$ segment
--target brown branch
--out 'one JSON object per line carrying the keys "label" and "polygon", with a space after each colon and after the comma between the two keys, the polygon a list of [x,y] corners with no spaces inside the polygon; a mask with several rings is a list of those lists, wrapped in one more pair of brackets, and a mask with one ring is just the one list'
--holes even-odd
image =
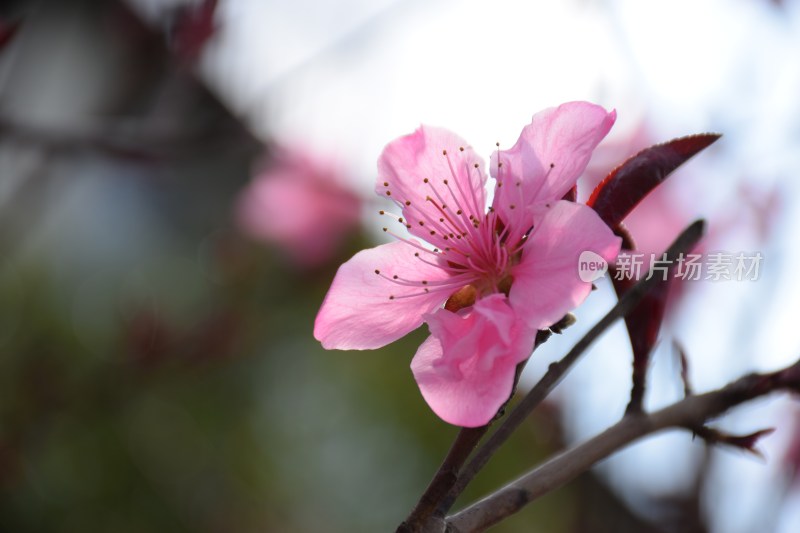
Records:
{"label": "brown branch", "polygon": [[425,491],[414,508],[404,522],[397,528],[396,533],[409,533],[419,531],[424,531],[423,527],[433,527],[433,531],[443,530],[443,520],[437,520],[427,526],[425,523],[446,495],[456,481],[458,472],[490,426],[486,425],[475,428],[462,428],[457,435],[448,453]]}
{"label": "brown branch", "polygon": [[670,428],[695,428],[704,424],[710,419],[720,415],[733,407],[763,395],[778,391],[791,391],[800,394],[800,359],[791,366],[776,372],[764,374],[750,374],[716,391],[688,397],[652,414],[630,414],[597,436],[582,444],[555,457],[492,494],[450,517],[445,522],[446,531],[450,533],[483,531],[519,510],[539,497],[567,483],[599,461],[644,436]]}
{"label": "brown branch", "polygon": [[[479,450],[459,475],[455,485],[437,511],[440,516],[445,515],[460,494],[500,447],[563,378],[574,364],[592,343],[604,333],[616,320],[625,316],[632,311],[645,295],[660,278],[651,275],[650,279],[641,280],[623,295],[615,306],[559,361],[550,365],[548,370],[542,378],[529,392]],[[667,250],[667,260],[674,261],[680,253],[684,253],[694,247],[704,232],[705,222],[699,219],[685,229]]]}

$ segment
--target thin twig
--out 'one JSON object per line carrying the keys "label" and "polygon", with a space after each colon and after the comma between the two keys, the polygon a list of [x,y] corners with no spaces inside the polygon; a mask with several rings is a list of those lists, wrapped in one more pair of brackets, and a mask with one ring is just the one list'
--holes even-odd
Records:
{"label": "thin twig", "polygon": [[396,533],[408,533],[419,531],[423,524],[434,511],[456,482],[458,472],[490,426],[485,425],[477,428],[463,428],[459,431],[446,456],[427,488],[406,520],[397,528]]}
{"label": "thin twig", "polygon": [[539,497],[567,483],[599,461],[644,436],[670,428],[684,428],[689,429],[703,425],[710,419],[720,415],[733,407],[763,395],[778,391],[800,392],[800,359],[791,366],[779,371],[765,374],[750,374],[716,391],[688,397],[652,414],[630,414],[604,432],[576,447],[560,454],[497,491],[447,519],[445,525],[447,533],[468,532],[475,533],[483,531],[519,510]]}
{"label": "thin twig", "polygon": [[[483,445],[459,475],[456,484],[437,510],[439,516],[446,514],[460,494],[500,447],[563,378],[588,347],[608,329],[616,320],[625,316],[637,305],[652,286],[660,280],[656,275],[641,280],[623,295],[615,306],[558,362],[551,364],[544,376],[528,393]],[[704,232],[705,222],[699,219],[685,229],[667,250],[667,261],[674,261],[680,253],[684,253],[696,244]]]}

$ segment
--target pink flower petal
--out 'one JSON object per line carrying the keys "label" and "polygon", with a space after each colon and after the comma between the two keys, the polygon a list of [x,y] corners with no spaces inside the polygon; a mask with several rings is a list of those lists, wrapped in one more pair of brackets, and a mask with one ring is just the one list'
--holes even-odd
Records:
{"label": "pink flower petal", "polygon": [[612,262],[619,252],[621,241],[602,221],[594,211],[586,206],[565,201],[558,201],[545,211],[535,226],[525,245],[521,262],[512,271],[514,281],[509,296],[511,304],[526,320],[530,327],[540,329],[550,326],[584,301],[591,290],[591,283],[582,281],[578,274],[579,255],[586,250],[596,253],[608,262]]}
{"label": "pink flower petal", "polygon": [[[315,321],[314,336],[327,349],[372,349],[380,347],[400,338],[423,323],[423,314],[432,311],[446,300],[453,288],[438,290],[434,282],[447,279],[451,276],[442,269],[425,263],[414,253],[427,254],[404,242],[398,241],[359,252],[339,268]],[[414,286],[400,284],[404,280],[421,282]],[[429,293],[424,292],[426,287],[421,284],[423,280],[429,282]],[[390,279],[396,274],[399,278],[397,282]]]}
{"label": "pink flower petal", "polygon": [[425,317],[432,335],[420,346],[411,364],[411,368],[424,398],[434,412],[446,422],[463,427],[477,427],[488,423],[511,395],[516,365],[530,356],[536,332],[519,319],[503,294],[494,294],[478,301],[472,308],[456,313],[441,309]]}
{"label": "pink flower petal", "polygon": [[362,200],[347,188],[342,172],[334,161],[318,159],[312,153],[283,149],[271,158],[242,192],[236,206],[237,223],[244,233],[256,240],[276,245],[289,256],[293,262],[302,267],[312,267],[320,265],[331,259],[345,238],[357,228]]}
{"label": "pink flower petal", "polygon": [[485,183],[487,179],[484,162],[461,137],[445,129],[422,126],[413,133],[400,138],[388,144],[378,160],[378,179],[376,183],[376,193],[397,203],[403,210],[403,217],[411,233],[440,248],[445,248],[448,243],[445,237],[452,238],[452,234],[462,233],[471,227],[470,216],[483,217],[485,210]]}
{"label": "pink flower petal", "polygon": [[587,166],[593,150],[609,131],[617,117],[615,111],[609,112],[599,106],[586,102],[569,102],[555,108],[550,108],[535,114],[530,125],[524,127],[516,144],[510,149],[493,154],[490,164],[491,174],[503,185],[496,190],[493,206],[508,223],[520,216],[519,207],[544,202],[560,200],[576,182]]}

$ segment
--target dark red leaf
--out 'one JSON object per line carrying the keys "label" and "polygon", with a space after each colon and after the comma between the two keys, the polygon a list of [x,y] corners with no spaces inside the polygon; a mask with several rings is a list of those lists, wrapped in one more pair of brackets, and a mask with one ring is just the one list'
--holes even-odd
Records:
{"label": "dark red leaf", "polygon": [[[616,233],[623,238],[623,248],[633,250],[635,245],[631,236],[622,224],[623,220],[645,196],[666,179],[668,175],[690,158],[717,140],[721,136],[717,134],[699,134],[676,139],[644,149],[614,169],[595,189],[587,202]],[[665,312],[671,279],[657,283],[625,320],[633,352],[633,383],[627,412],[637,412],[641,410],[645,389],[646,375],[651,353],[655,345]],[[621,281],[614,278],[615,289],[620,296],[633,284],[630,280]]]}
{"label": "dark red leaf", "polygon": [[627,160],[609,173],[606,177],[594,190],[586,204],[594,208],[603,220],[612,228],[617,226],[649,192],[666,179],[668,175],[690,158],[717,140],[721,135],[706,133],[679,138],[647,148]]}
{"label": "dark red leaf", "polygon": [[20,27],[20,23],[16,22],[10,23],[0,18],[0,49],[1,51],[13,37],[16,33]]}
{"label": "dark red leaf", "polygon": [[627,250],[636,250],[635,242],[631,234],[622,222],[613,229],[614,233],[622,239],[622,249]]}
{"label": "dark red leaf", "polygon": [[181,60],[191,62],[197,59],[206,43],[214,34],[216,30],[215,15],[218,0],[204,0],[200,5],[183,7],[177,12],[172,25],[172,45],[175,52]]}
{"label": "dark red leaf", "polygon": [[[630,402],[627,408],[627,412],[639,412],[642,406],[645,390],[646,376],[651,354],[656,343],[665,312],[670,283],[670,278],[665,281],[659,280],[642,299],[638,305],[625,318],[625,322],[632,348],[633,358],[632,388]],[[621,280],[614,279],[613,283],[618,295],[624,294],[632,284],[631,280]]]}
{"label": "dark red leaf", "polygon": [[[651,353],[656,343],[661,325],[665,314],[670,292],[674,281],[674,269],[677,263],[673,262],[669,267],[665,280],[662,274],[655,274],[659,278],[637,306],[626,316],[625,321],[633,353],[633,381],[630,401],[627,407],[627,412],[637,412],[641,411],[645,388],[647,371],[649,364]],[[622,296],[637,280],[625,279],[618,279],[612,269],[612,281],[618,296]],[[693,242],[690,248],[696,246],[697,242]],[[616,229],[624,228],[620,223]]]}

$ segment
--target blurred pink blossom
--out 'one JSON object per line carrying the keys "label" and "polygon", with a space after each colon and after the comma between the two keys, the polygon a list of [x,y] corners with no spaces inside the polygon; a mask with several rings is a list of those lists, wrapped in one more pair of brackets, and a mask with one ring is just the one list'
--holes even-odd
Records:
{"label": "blurred pink blossom", "polygon": [[257,240],[276,245],[282,249],[296,265],[308,268],[316,267],[332,259],[346,237],[357,229],[359,224],[362,200],[346,186],[346,180],[338,165],[330,161],[324,161],[307,152],[297,151],[280,151],[262,167],[240,196],[236,214],[239,226],[246,234]]}
{"label": "blurred pink blossom", "polygon": [[583,172],[594,149],[614,123],[615,113],[585,102],[573,102],[537,113],[511,149],[498,152],[492,157],[491,174],[497,181],[492,205],[486,213],[486,165],[462,138],[442,128],[424,127],[387,145],[379,160],[376,193],[394,201],[402,211],[402,217],[391,216],[412,235],[430,243],[432,250],[415,238],[407,238],[385,228],[397,241],[360,252],[340,267],[318,315],[314,335],[328,349],[371,349],[398,339],[427,321],[431,334],[415,355],[411,367],[425,401],[440,418],[455,425],[473,427],[488,423],[512,392],[516,366],[530,356],[536,331],[552,325],[588,297],[592,283],[580,279],[577,268],[579,255],[588,249],[610,262],[617,256],[621,242],[591,208],[562,199]]}
{"label": "blurred pink blossom", "polygon": [[800,490],[800,409],[793,407],[789,415],[790,419],[789,430],[791,434],[788,444],[785,450],[783,459],[789,479],[790,488]]}

